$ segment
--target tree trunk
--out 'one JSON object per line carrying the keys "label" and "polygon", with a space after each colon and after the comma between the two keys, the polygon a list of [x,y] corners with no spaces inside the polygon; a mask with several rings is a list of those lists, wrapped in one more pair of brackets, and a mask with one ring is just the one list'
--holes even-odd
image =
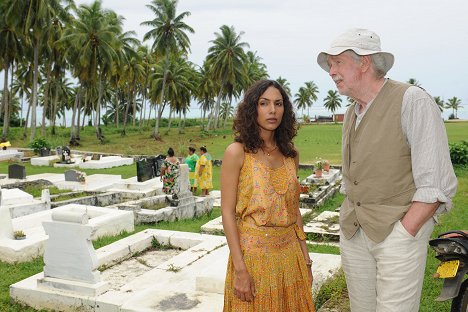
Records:
{"label": "tree trunk", "polygon": [[122,135],[125,135],[126,133],[126,127],[128,118],[128,114],[130,105],[130,102],[132,97],[131,93],[130,93],[127,100],[125,111],[124,117],[124,121]]}
{"label": "tree trunk", "polygon": [[[59,94],[58,90],[55,90],[55,94],[52,107],[51,124],[52,129],[51,130],[53,135],[57,134],[56,133],[55,130],[56,118],[57,114],[57,110],[58,94]],[[65,114],[65,110],[63,116],[64,122],[64,126],[66,129],[66,123]]]}
{"label": "tree trunk", "polygon": [[158,119],[156,122],[153,134],[154,139],[158,140],[162,139],[159,133],[159,122],[162,114],[162,110],[163,110],[165,105],[163,105],[164,101],[165,89],[166,81],[168,72],[167,67],[168,67],[168,63],[169,53],[168,48],[166,48],[165,59],[165,63],[162,86],[161,97],[160,102],[161,100],[161,111],[158,112]]}
{"label": "tree trunk", "polygon": [[102,135],[100,127],[100,110],[102,95],[102,77],[99,78],[98,100],[96,104],[96,107],[95,112],[96,110],[95,119],[95,124],[96,136],[98,140],[102,141],[103,138]]}
{"label": "tree trunk", "polygon": [[225,128],[227,123],[227,121],[230,111],[232,101],[232,97],[230,97],[229,105],[228,105],[224,120],[223,124],[223,128]]}
{"label": "tree trunk", "polygon": [[72,109],[71,129],[70,136],[70,145],[74,146],[78,145],[76,137],[76,129],[75,125],[77,124],[79,129],[79,120],[78,118],[78,123],[76,122],[77,118],[77,114],[78,104],[80,100],[81,93],[82,87],[80,83],[80,86],[76,94],[74,105]]}
{"label": "tree trunk", "polygon": [[31,107],[31,105],[28,105],[28,107],[25,121],[23,134],[23,138],[26,139],[27,135],[27,130],[28,126],[29,118]]}
{"label": "tree trunk", "polygon": [[164,110],[165,104],[166,103],[162,104],[161,102],[160,106],[161,105],[160,109],[157,110],[157,113],[155,125],[155,130],[158,135],[158,137],[155,137],[153,132],[153,136],[156,140],[160,140],[161,138],[159,132],[159,125],[162,114]]}
{"label": "tree trunk", "polygon": [[167,132],[168,133],[171,127],[172,120],[172,116],[173,110],[171,107],[170,109],[168,121],[168,125]]}
{"label": "tree trunk", "polygon": [[183,133],[182,132],[182,114],[181,116],[182,112],[180,111],[179,111],[179,126],[178,124],[179,134]]}
{"label": "tree trunk", "polygon": [[151,125],[150,124],[151,117],[151,113],[153,105],[151,102],[149,108],[147,123],[147,126]]}
{"label": "tree trunk", "polygon": [[142,105],[142,109],[140,111],[140,115],[139,128],[141,131],[141,126],[142,128],[143,121],[146,117],[146,84],[145,82],[145,87],[143,92]]}
{"label": "tree trunk", "polygon": [[41,131],[42,136],[45,137],[46,135],[46,116],[49,102],[49,98],[51,73],[51,65],[49,61],[47,64],[47,73],[45,86],[44,91],[42,118]]}
{"label": "tree trunk", "polygon": [[[5,60],[4,67],[4,85],[2,103],[2,107],[4,112],[3,125],[2,137],[2,141],[6,141],[7,139],[9,124],[10,123],[9,119],[10,115],[9,108],[10,104],[9,103],[8,80],[8,74],[9,66],[7,62]],[[1,111],[0,109],[0,115],[1,113],[2,109]]]}
{"label": "tree trunk", "polygon": [[36,131],[36,118],[37,96],[37,90],[39,70],[38,65],[39,44],[39,40],[34,40],[36,41],[34,45],[33,68],[34,68],[33,75],[32,91],[31,110],[31,129],[30,142],[31,142],[35,139]]}
{"label": "tree trunk", "polygon": [[133,106],[133,127],[137,126],[136,125],[136,113],[137,115],[136,107],[136,95],[134,91],[131,92],[132,95],[131,100],[132,98]]}
{"label": "tree trunk", "polygon": [[[223,77],[222,82],[220,86],[220,89],[218,93],[217,100],[215,107],[215,114],[214,116],[215,120],[214,125],[214,129],[217,129],[218,127],[219,116],[221,97],[222,93],[224,85],[225,85],[225,77]],[[209,128],[208,129],[209,131]]]}

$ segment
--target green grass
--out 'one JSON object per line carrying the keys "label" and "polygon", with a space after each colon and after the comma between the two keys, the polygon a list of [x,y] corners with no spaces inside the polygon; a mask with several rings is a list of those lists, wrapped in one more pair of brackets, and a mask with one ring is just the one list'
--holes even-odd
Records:
{"label": "green grass", "polygon": [[37,311],[37,310],[19,305],[10,303],[9,290],[10,285],[36,274],[42,271],[44,264],[42,258],[38,258],[30,262],[14,264],[10,264],[0,261],[0,311],[19,312],[28,312]]}
{"label": "green grass", "polygon": [[[127,131],[127,135],[122,137],[118,129],[114,127],[101,127],[109,143],[101,144],[95,138],[94,127],[85,127],[81,134],[81,145],[78,149],[83,151],[116,153],[127,155],[148,155],[165,154],[169,146],[174,148],[177,156],[185,156],[187,147],[191,145],[197,147],[205,145],[215,159],[221,159],[225,148],[233,141],[229,125],[227,129],[209,133],[202,133],[199,126],[187,127],[184,134],[178,134],[177,129],[172,129],[166,136],[164,127],[161,130],[163,142],[157,142],[150,138],[152,128],[145,128],[141,132],[131,127]],[[328,124],[326,125],[305,125],[301,127],[295,141],[296,146],[300,153],[300,162],[304,164],[313,163],[317,158],[328,159],[333,164],[340,164],[341,150],[341,124]],[[0,262],[0,311],[29,312],[35,310],[10,303],[8,289],[11,284],[42,271],[43,264],[41,259],[37,259],[31,262],[13,265]],[[466,229],[468,222],[467,218],[468,196],[468,167],[456,169],[459,182],[458,192],[454,200],[454,209],[440,219],[440,224],[435,227],[434,236],[449,229]],[[432,279],[432,275],[439,263],[430,249],[428,256],[421,303],[421,312],[448,311],[449,303],[434,302],[441,288],[441,281]],[[113,237],[102,238],[92,243],[98,248],[145,229],[154,228],[185,231],[199,233],[201,225],[220,215],[220,208],[214,209],[210,216],[205,216],[192,220],[181,221],[172,223],[164,222],[152,225],[137,225],[134,233],[126,233]],[[449,142],[458,142],[466,138],[468,131],[468,122],[461,122],[453,123],[447,122],[446,126]],[[136,165],[106,169],[96,170],[82,170],[88,175],[99,173],[104,174],[117,174],[125,178],[136,176]],[[343,299],[343,277],[339,275],[336,279],[330,281],[330,285],[325,288],[329,297],[335,296],[337,304]],[[69,139],[69,129],[58,128],[58,133],[54,136],[49,135],[45,137],[53,146],[66,145]],[[27,175],[43,173],[62,173],[67,169],[48,167],[38,167],[25,164]],[[21,140],[22,129],[13,128],[9,136],[13,146],[18,147],[27,147],[29,139]],[[333,210],[339,206],[343,199],[342,195],[338,194],[318,210]],[[312,251],[339,254],[338,248],[330,246],[320,246],[312,245],[307,248]],[[214,189],[219,189],[219,179],[220,167],[213,167],[213,181]],[[0,165],[0,173],[7,173],[9,162],[3,161]],[[311,170],[301,169],[299,175],[301,180],[311,174]]]}
{"label": "green grass", "polygon": [[[94,127],[85,127],[81,132],[80,147],[72,148],[83,151],[115,153],[127,155],[149,155],[166,154],[168,148],[173,147],[177,156],[186,156],[188,146],[193,146],[197,148],[203,145],[207,147],[209,153],[216,159],[221,159],[225,149],[233,140],[231,129],[232,124],[228,123],[226,129],[220,129],[216,131],[202,132],[200,126],[186,127],[184,134],[179,134],[177,129],[172,129],[166,134],[167,128],[161,128],[162,141],[156,141],[151,138],[152,128],[144,127],[140,132],[138,128],[128,127],[126,136],[121,136],[121,129],[111,126],[102,126],[102,130],[108,143],[102,144],[96,139]],[[301,126],[295,139],[295,144],[299,151],[301,163],[313,163],[317,158],[328,159],[333,164],[341,164],[341,124],[308,124]],[[450,142],[458,142],[466,138],[468,131],[468,122],[447,122],[445,124]],[[52,136],[49,129],[45,138],[54,147],[68,145],[70,130],[66,128],[57,128],[57,134]],[[14,147],[28,147],[29,139],[22,139],[22,128],[11,128],[8,138]]]}

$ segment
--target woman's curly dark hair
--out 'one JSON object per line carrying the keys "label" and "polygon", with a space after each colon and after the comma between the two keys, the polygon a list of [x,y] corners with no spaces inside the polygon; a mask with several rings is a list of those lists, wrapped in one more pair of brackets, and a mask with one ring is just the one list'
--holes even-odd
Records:
{"label": "woman's curly dark hair", "polygon": [[292,141],[297,134],[297,124],[292,104],[287,94],[279,83],[273,80],[260,80],[253,84],[244,94],[244,98],[238,107],[234,118],[233,127],[235,136],[234,140],[243,144],[245,151],[255,153],[263,146],[264,142],[260,135],[260,128],[257,122],[258,115],[257,110],[258,102],[261,95],[271,86],[279,90],[283,98],[284,113],[280,124],[275,131],[275,138],[276,144],[283,155],[294,158],[297,154]]}

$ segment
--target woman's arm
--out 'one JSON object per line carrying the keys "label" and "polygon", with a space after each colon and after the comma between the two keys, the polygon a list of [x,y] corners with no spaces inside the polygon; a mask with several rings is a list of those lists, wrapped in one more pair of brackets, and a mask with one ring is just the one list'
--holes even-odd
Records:
{"label": "woman's arm", "polygon": [[235,295],[244,301],[252,301],[255,292],[253,280],[249,274],[243,259],[243,255],[241,250],[236,218],[237,189],[239,180],[239,176],[244,160],[244,153],[243,146],[239,143],[232,143],[226,150],[222,161],[221,172],[221,200],[222,220],[224,231],[230,251],[231,256],[235,272],[234,291]]}
{"label": "woman's arm", "polygon": [[[313,281],[312,268],[311,270],[312,265],[312,261],[308,252],[307,246],[306,244],[306,240],[304,240],[298,239],[303,255],[309,269],[308,271],[311,282]],[[303,222],[301,214],[298,205],[297,210],[297,218],[296,223],[298,227],[302,232],[303,230]],[[299,164],[299,153],[297,150],[297,154],[294,160],[295,160],[296,170],[296,176],[298,176]]]}

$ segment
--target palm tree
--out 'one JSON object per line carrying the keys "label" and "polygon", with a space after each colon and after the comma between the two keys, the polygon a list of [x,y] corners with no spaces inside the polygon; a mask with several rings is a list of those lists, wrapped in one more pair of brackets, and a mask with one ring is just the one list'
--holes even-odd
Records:
{"label": "palm tree", "polygon": [[60,5],[61,0],[50,0],[46,1],[36,0],[10,0],[6,9],[3,13],[10,20],[15,22],[17,27],[22,29],[24,37],[26,43],[30,43],[33,49],[33,67],[34,71],[32,87],[31,110],[31,132],[30,141],[34,140],[36,131],[36,111],[38,96],[37,92],[39,76],[39,56],[40,50],[43,46],[45,36],[54,17],[57,16],[62,20],[66,20],[70,18],[70,14]]}
{"label": "palm tree", "polygon": [[[3,62],[4,82],[2,100],[0,104],[0,115],[4,110],[3,121],[2,139],[4,142],[7,138],[11,114],[10,107],[8,84],[8,80],[9,68],[13,66],[14,61],[18,59],[23,52],[21,41],[21,37],[14,25],[13,21],[7,18],[3,13],[0,17],[0,58]],[[0,11],[5,12],[7,6],[7,2],[0,3]]]}
{"label": "palm tree", "polygon": [[419,87],[421,86],[419,82],[414,78],[410,78],[407,82],[409,84]]}
{"label": "palm tree", "polygon": [[294,103],[297,105],[297,109],[299,110],[302,109],[302,113],[304,116],[304,108],[307,107],[308,99],[308,94],[306,88],[302,87],[300,87],[298,91],[295,95]]}
{"label": "palm tree", "polygon": [[220,116],[225,119],[230,118],[232,118],[234,114],[234,110],[232,106],[227,102],[223,102],[220,107]]}
{"label": "palm tree", "polygon": [[310,118],[310,115],[309,110],[312,105],[316,100],[317,102],[318,96],[317,98],[318,89],[317,85],[312,81],[308,82],[305,82],[305,87],[307,94],[307,102],[308,114]]}
{"label": "palm tree", "polygon": [[169,64],[169,58],[170,54],[174,54],[182,51],[184,54],[189,51],[190,43],[187,32],[194,33],[193,29],[182,20],[190,15],[190,12],[184,12],[178,15],[176,12],[178,0],[152,0],[151,4],[146,6],[152,10],[156,17],[152,20],[141,23],[141,25],[152,27],[153,28],[144,35],[144,41],[154,39],[152,50],[158,55],[164,56],[165,61],[163,67],[164,72],[161,89],[160,106],[153,134],[155,139],[160,139],[159,128],[159,122],[162,114],[163,104],[165,101],[165,87]]}
{"label": "palm tree", "polygon": [[244,68],[245,74],[244,78],[242,82],[243,86],[243,91],[245,91],[255,82],[259,80],[268,78],[268,73],[265,64],[261,62],[262,58],[258,56],[256,52],[248,51],[246,54],[246,61],[244,64],[245,70]]}
{"label": "palm tree", "polygon": [[443,99],[439,96],[436,96],[433,98],[436,104],[437,104],[440,111],[443,112],[444,106],[445,108],[445,103]]}
{"label": "palm tree", "polygon": [[331,111],[332,113],[333,114],[341,105],[342,100],[338,93],[338,91],[329,90],[327,96],[324,100],[324,107]]}
{"label": "palm tree", "polygon": [[457,114],[457,112],[461,105],[461,99],[457,98],[458,97],[454,97],[449,99],[448,100],[445,107],[448,109],[452,109],[452,114],[454,119],[458,119]]}
{"label": "palm tree", "polygon": [[291,92],[290,85],[286,78],[282,78],[280,75],[276,80],[283,88],[287,94],[291,97]]}
{"label": "palm tree", "polygon": [[202,111],[202,122],[204,122],[206,112],[208,112],[212,110],[215,103],[214,98],[216,94],[214,82],[209,75],[209,70],[206,60],[201,68],[199,68],[199,72],[197,73],[198,77],[197,82],[198,80],[198,87],[196,91],[196,96],[199,105]]}
{"label": "palm tree", "polygon": [[122,44],[118,39],[120,34],[122,33],[121,20],[114,12],[102,9],[100,1],[96,1],[90,5],[81,5],[77,12],[78,17],[74,22],[71,27],[66,29],[62,38],[60,41],[67,44],[70,57],[74,59],[74,74],[80,81],[82,85],[87,88],[85,104],[94,102],[96,111],[94,124],[96,128],[96,135],[98,139],[102,141],[103,137],[99,126],[100,114],[100,109],[103,91],[104,80],[109,77],[118,60],[118,55],[117,51],[120,51]]}
{"label": "palm tree", "polygon": [[[208,48],[207,62],[210,69],[210,74],[215,81],[219,81],[217,100],[214,113],[214,129],[218,128],[219,112],[222,95],[227,93],[231,90],[235,90],[237,86],[242,81],[244,65],[247,59],[244,48],[250,46],[246,43],[241,41],[241,37],[245,32],[236,33],[233,26],[229,27],[226,24],[220,27],[221,33],[215,33],[215,39],[211,41],[212,45]],[[209,130],[211,118],[207,125]]]}

